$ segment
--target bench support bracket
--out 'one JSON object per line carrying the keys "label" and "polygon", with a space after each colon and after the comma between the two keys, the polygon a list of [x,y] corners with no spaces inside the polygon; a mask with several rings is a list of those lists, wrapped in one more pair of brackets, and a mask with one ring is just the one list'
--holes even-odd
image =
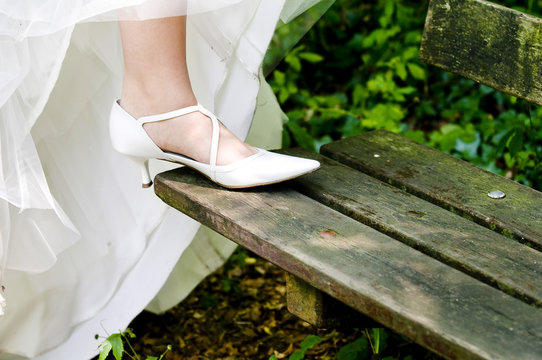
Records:
{"label": "bench support bracket", "polygon": [[314,287],[301,279],[291,274],[287,273],[287,307],[290,312],[305,321],[317,327],[322,328],[348,327],[353,328],[376,327],[381,327],[376,322]]}

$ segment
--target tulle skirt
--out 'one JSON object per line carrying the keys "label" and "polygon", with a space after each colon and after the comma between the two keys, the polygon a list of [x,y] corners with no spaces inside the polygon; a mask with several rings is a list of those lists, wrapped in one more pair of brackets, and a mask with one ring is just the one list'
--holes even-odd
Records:
{"label": "tulle skirt", "polygon": [[[263,80],[260,69],[263,58],[278,20],[289,21],[319,1],[248,0],[0,0],[0,283],[6,290],[0,292],[0,359],[85,359],[96,355],[99,342],[94,334],[104,335],[123,329],[145,307],[156,312],[164,311],[186,296],[201,279],[222,264],[235,248],[233,243],[203,228],[196,222],[162,203],[151,190],[141,190],[137,168],[130,161],[114,152],[109,142],[107,117],[112,101],[119,97],[122,74],[122,53],[116,20],[138,20],[187,14],[187,55],[192,84],[199,102],[216,113],[225,125],[241,138],[246,138],[252,125],[248,141],[261,147],[279,148],[283,116],[269,87]],[[156,161],[150,164],[152,173],[167,170],[171,165]]]}

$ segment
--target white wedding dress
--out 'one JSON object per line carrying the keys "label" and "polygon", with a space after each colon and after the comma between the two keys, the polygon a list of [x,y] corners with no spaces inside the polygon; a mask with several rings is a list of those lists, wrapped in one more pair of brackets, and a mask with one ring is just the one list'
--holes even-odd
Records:
{"label": "white wedding dress", "polygon": [[[199,226],[196,222],[161,202],[150,189],[141,189],[139,171],[132,162],[113,151],[108,136],[108,112],[112,101],[119,96],[122,76],[122,56],[116,19],[142,19],[188,14],[187,36],[188,60],[192,83],[199,102],[211,110],[239,137],[245,138],[254,119],[248,141],[261,147],[279,147],[283,117],[271,91],[260,74],[260,66],[278,19],[289,21],[320,0],[244,0],[0,0],[0,283],[6,290],[0,292],[0,359],[87,359],[96,355],[99,342],[94,335],[104,336],[124,328],[144,308],[157,312],[164,311],[185,297],[201,279],[221,265],[234,249],[233,243]],[[172,165],[156,161],[150,165],[154,173],[167,169]]]}

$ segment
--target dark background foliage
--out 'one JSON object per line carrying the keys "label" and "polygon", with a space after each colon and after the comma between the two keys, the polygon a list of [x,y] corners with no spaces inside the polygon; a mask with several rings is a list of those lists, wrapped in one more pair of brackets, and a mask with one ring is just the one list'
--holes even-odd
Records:
{"label": "dark background foliage", "polygon": [[[333,140],[358,134],[365,131],[382,128],[398,133],[540,190],[542,186],[542,133],[541,128],[542,110],[522,100],[419,62],[418,55],[428,1],[394,0],[338,0],[267,77],[289,119],[285,124],[283,146],[302,146],[318,151],[321,145]],[[499,3],[535,15],[540,13],[541,2],[533,0],[506,0]],[[278,29],[270,54],[288,40],[289,34],[296,34],[294,23]]]}

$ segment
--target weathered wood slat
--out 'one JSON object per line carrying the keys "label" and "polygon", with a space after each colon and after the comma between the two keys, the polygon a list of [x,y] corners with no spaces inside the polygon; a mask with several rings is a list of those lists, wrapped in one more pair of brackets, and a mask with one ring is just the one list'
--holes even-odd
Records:
{"label": "weathered wood slat", "polygon": [[520,97],[542,106],[542,23],[541,19],[484,0],[431,0],[424,30],[420,53],[421,60],[516,96]]}
{"label": "weathered wood slat", "polygon": [[330,159],[303,149],[287,149],[285,153],[319,160],[323,166],[317,171],[295,180],[297,190],[322,203],[356,220],[368,225],[421,251],[529,303],[542,307],[542,253],[423,200]]}
{"label": "weathered wood slat", "polygon": [[[363,133],[358,136],[341,140],[322,147],[322,153],[338,161],[435,203],[447,209],[452,209],[469,217],[481,224],[527,243],[538,250],[542,248],[542,193],[505,178],[489,172],[439,151],[417,143],[406,138],[383,130]],[[504,192],[507,196],[502,199],[492,199],[486,195],[496,189]]]}
{"label": "weathered wood slat", "polygon": [[475,359],[534,359],[542,355],[542,311],[530,306],[401,243],[294,191],[280,186],[262,188],[249,191],[230,191],[220,188],[185,167],[156,176],[155,192],[167,203],[332,296],[400,333],[448,358]]}

